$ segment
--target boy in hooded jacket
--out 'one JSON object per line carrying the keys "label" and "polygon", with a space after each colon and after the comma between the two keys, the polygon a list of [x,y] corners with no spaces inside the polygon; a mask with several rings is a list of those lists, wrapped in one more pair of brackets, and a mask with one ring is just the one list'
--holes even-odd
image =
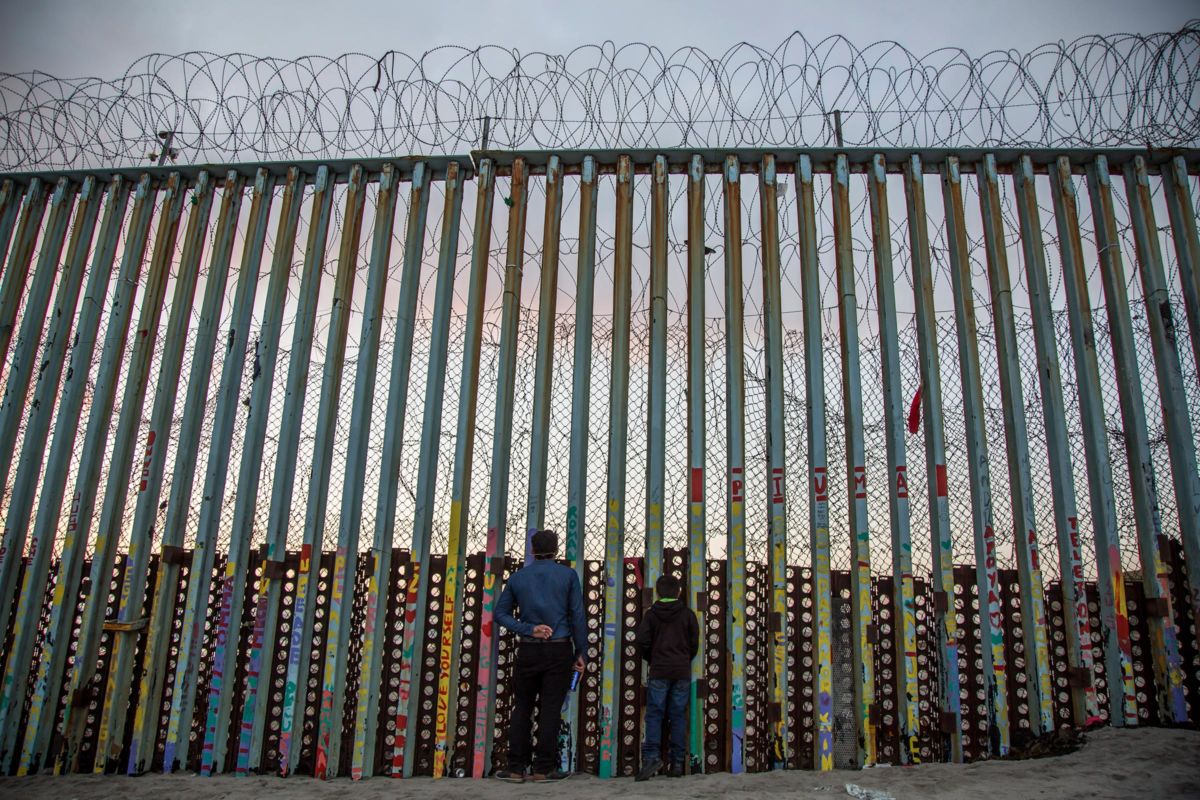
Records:
{"label": "boy in hooded jacket", "polygon": [[695,615],[680,598],[681,582],[674,576],[665,574],[656,581],[657,602],[644,614],[638,630],[637,643],[642,656],[649,664],[645,717],[645,738],[642,748],[642,768],[635,779],[639,781],[647,780],[662,769],[661,750],[663,720],[665,715],[670,725],[670,765],[668,775],[674,777],[683,776],[686,751],[686,714],[691,682],[691,661],[699,651],[699,628]]}

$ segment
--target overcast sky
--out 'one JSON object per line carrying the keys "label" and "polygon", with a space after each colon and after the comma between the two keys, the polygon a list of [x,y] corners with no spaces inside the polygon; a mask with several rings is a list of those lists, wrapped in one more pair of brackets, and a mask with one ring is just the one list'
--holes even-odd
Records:
{"label": "overcast sky", "polygon": [[846,0],[803,2],[780,0],[605,0],[578,4],[564,0],[420,0],[408,3],[391,0],[293,0],[285,3],[254,0],[202,0],[186,3],[143,0],[0,0],[0,71],[21,72],[37,69],[62,77],[92,76],[116,77],[141,54],[198,50],[290,57],[308,54],[334,55],[346,52],[381,54],[391,48],[415,54],[440,44],[496,44],[525,51],[560,52],[595,41],[647,41],[668,50],[694,44],[716,54],[739,40],[774,47],[787,33],[797,29],[813,40],[840,33],[860,44],[892,38],[918,54],[942,46],[959,46],[975,54],[996,48],[1025,50],[1047,41],[1070,40],[1084,33],[1153,32],[1175,30],[1200,12],[1196,0],[916,0],[909,2]]}

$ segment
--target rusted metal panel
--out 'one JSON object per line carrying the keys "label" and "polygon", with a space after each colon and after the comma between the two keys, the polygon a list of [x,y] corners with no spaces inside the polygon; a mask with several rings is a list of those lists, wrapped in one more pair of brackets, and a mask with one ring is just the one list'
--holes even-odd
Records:
{"label": "rusted metal panel", "polygon": [[587,667],[580,681],[579,722],[578,768],[582,771],[598,775],[600,759],[600,709],[602,634],[603,606],[605,599],[602,561],[585,561],[583,586],[585,610],[588,620],[588,638]]}
{"label": "rusted metal panel", "polygon": [[[987,601],[980,602],[974,566],[955,566],[953,574],[950,612],[958,620],[959,646],[956,654],[964,696],[958,723],[964,761],[986,758],[999,742],[1000,730],[993,724],[994,720],[991,695],[994,690],[984,666],[987,662],[984,656],[985,648],[990,648],[990,643],[983,639],[982,615],[986,613]],[[943,730],[955,723],[949,715],[934,714],[935,730]],[[1000,690],[1007,696],[1007,686],[999,686]],[[931,597],[935,611],[938,599]]]}
{"label": "rusted metal panel", "polygon": [[640,624],[643,612],[642,593],[646,586],[643,558],[624,558],[622,571],[620,663],[618,677],[619,683],[618,734],[618,763],[615,774],[619,776],[633,776],[640,768],[642,729],[641,720],[645,702],[645,687],[640,653],[633,636]]}
{"label": "rusted metal panel", "polygon": [[723,589],[727,580],[727,561],[706,560],[706,589],[698,598],[706,605],[704,617],[707,624],[701,630],[701,657],[696,660],[702,661],[705,679],[701,686],[703,699],[705,760],[703,768],[706,773],[728,771],[730,759],[730,731],[727,713],[727,696],[730,680],[728,649],[728,628],[724,623],[727,613],[728,595]]}
{"label": "rusted metal panel", "polygon": [[789,673],[787,712],[789,716],[788,731],[788,769],[815,769],[815,752],[814,745],[816,724],[815,705],[815,666],[816,638],[814,634],[815,609],[812,570],[791,565],[788,569],[788,626],[793,635],[789,636],[787,660]]}

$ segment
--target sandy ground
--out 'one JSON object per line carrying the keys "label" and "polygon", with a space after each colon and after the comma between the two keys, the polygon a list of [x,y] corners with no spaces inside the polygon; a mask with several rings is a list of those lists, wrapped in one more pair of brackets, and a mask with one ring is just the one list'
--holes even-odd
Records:
{"label": "sandy ground", "polygon": [[661,776],[639,784],[630,779],[604,781],[582,775],[554,785],[513,785],[494,781],[480,782],[458,779],[401,781],[378,778],[356,784],[344,779],[321,782],[305,778],[229,777],[202,778],[191,775],[148,775],[140,777],[92,776],[0,778],[0,797],[87,800],[98,798],[194,800],[293,798],[300,800],[339,797],[368,798],[426,798],[507,800],[525,797],[560,797],[565,794],[579,800],[599,800],[603,798],[687,798],[691,800],[728,796],[751,798],[775,796],[826,800],[858,796],[867,800],[934,798],[986,798],[990,800],[1015,800],[1027,798],[1200,798],[1200,731],[1155,729],[1118,730],[1106,729],[1089,734],[1084,748],[1066,756],[1024,761],[978,763],[962,766],[942,764],[836,772],[824,775],[803,771],[734,776],[728,774],[670,779]]}

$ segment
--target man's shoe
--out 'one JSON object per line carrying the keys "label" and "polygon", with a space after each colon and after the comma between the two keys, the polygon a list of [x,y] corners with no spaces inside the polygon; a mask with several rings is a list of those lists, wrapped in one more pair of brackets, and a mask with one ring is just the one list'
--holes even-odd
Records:
{"label": "man's shoe", "polygon": [[535,773],[529,776],[529,781],[534,782],[555,782],[563,780],[570,777],[570,773],[560,770],[555,770],[549,773]]}
{"label": "man's shoe", "polygon": [[642,768],[635,777],[635,781],[645,781],[658,774],[662,766],[662,761],[656,758],[645,763]]}
{"label": "man's shoe", "polygon": [[669,768],[667,773],[668,777],[676,778],[684,776],[684,765],[681,761],[676,763],[672,763]]}
{"label": "man's shoe", "polygon": [[525,777],[523,773],[511,770],[499,770],[494,773],[495,778],[506,782],[515,783],[525,783]]}

